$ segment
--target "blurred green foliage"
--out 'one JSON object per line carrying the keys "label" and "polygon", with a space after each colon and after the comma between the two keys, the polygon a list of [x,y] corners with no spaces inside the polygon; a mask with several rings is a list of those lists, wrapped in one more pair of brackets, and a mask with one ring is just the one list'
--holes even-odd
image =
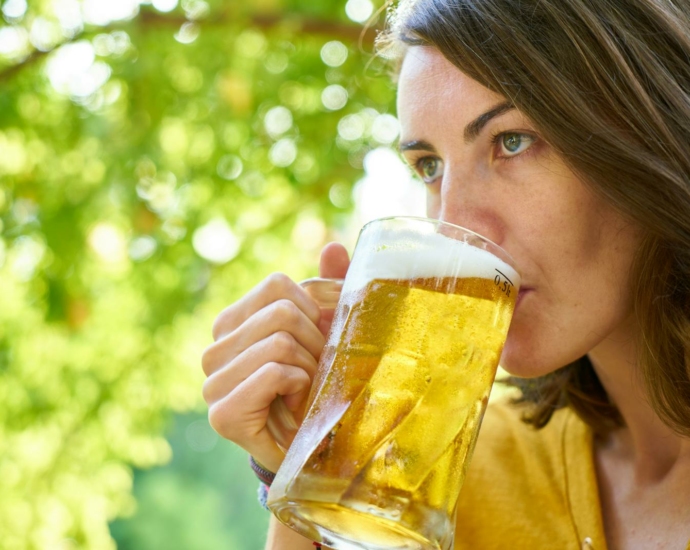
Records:
{"label": "blurred green foliage", "polygon": [[111,531],[120,550],[153,549],[236,550],[258,550],[264,547],[269,515],[257,502],[257,483],[247,468],[247,456],[241,449],[219,438],[210,427],[204,413],[177,415],[168,436],[173,452],[172,461],[163,467],[135,472],[134,493],[139,509],[131,519],[119,520],[111,524]]}
{"label": "blurred green foliage", "polygon": [[[310,0],[151,0],[3,0],[0,30],[0,427],[0,549],[114,548],[108,522],[136,513],[134,478],[141,507],[133,519],[112,527],[125,548],[258,548],[260,539],[244,544],[242,530],[266,519],[258,508],[252,521],[245,517],[254,489],[241,452],[222,441],[214,452],[184,454],[180,436],[184,419],[202,418],[200,353],[210,342],[210,328],[215,315],[271,271],[282,270],[297,278],[314,275],[318,251],[346,222],[352,206],[351,190],[369,150],[394,139],[382,114],[391,112],[394,93],[380,61],[371,58],[373,30],[362,36],[361,20],[373,9],[368,0],[317,3]],[[171,414],[196,410],[200,417],[179,416],[173,423]],[[166,469],[142,472],[167,463]]]}

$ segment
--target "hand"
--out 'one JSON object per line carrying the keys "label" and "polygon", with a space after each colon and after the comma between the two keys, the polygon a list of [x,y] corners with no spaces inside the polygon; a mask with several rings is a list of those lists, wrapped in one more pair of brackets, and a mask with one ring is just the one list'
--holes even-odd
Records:
{"label": "hand", "polygon": [[[284,457],[284,450],[291,442],[294,432],[282,434],[277,442],[267,427],[272,402],[280,395],[297,422],[301,423],[308,394],[332,319],[332,312],[323,312],[305,290],[283,274],[272,274],[244,297],[221,312],[214,323],[213,330],[214,343],[205,350],[202,359],[202,367],[208,378],[204,384],[203,395],[209,406],[209,420],[212,427],[222,436],[240,445],[265,467],[276,472]],[[331,243],[324,248],[321,256],[320,273],[321,277],[344,277],[349,265],[347,253],[342,245]]]}

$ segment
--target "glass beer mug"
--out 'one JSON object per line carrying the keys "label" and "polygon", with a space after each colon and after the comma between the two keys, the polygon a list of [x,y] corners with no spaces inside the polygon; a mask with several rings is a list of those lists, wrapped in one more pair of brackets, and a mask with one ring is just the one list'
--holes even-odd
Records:
{"label": "glass beer mug", "polygon": [[400,217],[375,220],[362,228],[334,315],[334,319],[309,396],[307,412],[270,489],[267,505],[279,520],[310,539],[340,550],[359,549],[392,549],[447,550],[452,548],[455,525],[454,512],[506,337],[521,281],[510,256],[497,245],[466,229],[436,220]]}

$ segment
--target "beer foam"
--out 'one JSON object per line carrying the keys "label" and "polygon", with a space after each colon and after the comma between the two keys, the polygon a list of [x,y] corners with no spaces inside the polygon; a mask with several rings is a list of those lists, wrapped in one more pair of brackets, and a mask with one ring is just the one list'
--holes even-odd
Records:
{"label": "beer foam", "polygon": [[423,233],[408,231],[395,231],[367,228],[360,236],[342,293],[358,291],[374,279],[410,279],[435,277],[478,278],[495,279],[498,274],[503,279],[507,279],[517,288],[520,283],[520,277],[511,266],[488,251],[461,240],[457,240],[435,232]]}

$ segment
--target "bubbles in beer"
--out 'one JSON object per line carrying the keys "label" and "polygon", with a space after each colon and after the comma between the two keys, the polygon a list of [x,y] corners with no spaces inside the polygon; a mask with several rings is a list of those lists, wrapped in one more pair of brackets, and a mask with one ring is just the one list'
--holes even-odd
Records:
{"label": "bubbles in beer", "polygon": [[[517,292],[507,293],[504,285],[519,285],[519,276],[508,264],[485,250],[440,234],[381,230],[381,224],[362,231],[312,390],[310,410],[272,486],[268,504],[279,519],[313,538],[343,534],[343,541],[355,541],[363,547],[449,549],[453,538],[453,514],[508,328]],[[350,548],[349,543],[334,547]]]}

